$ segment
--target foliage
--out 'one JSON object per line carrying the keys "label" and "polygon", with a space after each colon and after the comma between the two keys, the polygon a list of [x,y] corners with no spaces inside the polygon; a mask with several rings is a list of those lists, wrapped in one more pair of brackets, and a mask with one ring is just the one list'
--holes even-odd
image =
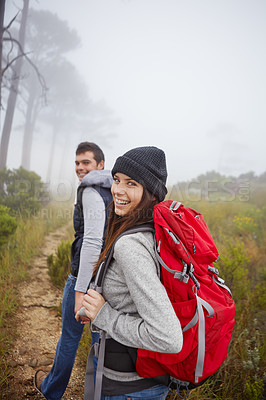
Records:
{"label": "foliage", "polygon": [[70,271],[70,255],[71,241],[61,241],[57,249],[56,255],[52,254],[48,256],[47,261],[49,274],[52,282],[55,286],[59,287],[63,287]]}
{"label": "foliage", "polygon": [[0,204],[0,246],[7,243],[9,239],[9,235],[10,237],[15,231],[17,227],[17,223],[15,218],[11,216],[10,216],[8,208]]}
{"label": "foliage", "polygon": [[246,384],[245,391],[245,396],[247,399],[258,400],[263,398],[264,392],[264,384],[262,379],[258,381],[255,380],[255,381],[250,378],[249,378]]}
{"label": "foliage", "polygon": [[80,39],[76,31],[76,30],[70,28],[66,22],[62,20],[55,14],[47,10],[38,10],[31,8],[28,22],[26,36],[27,34],[27,50],[33,52],[33,59],[54,63],[64,54],[76,49],[80,46]]}
{"label": "foliage", "polygon": [[233,220],[233,224],[235,225],[235,229],[237,233],[243,233],[247,232],[250,233],[254,232],[254,231],[257,226],[253,218],[249,216],[235,216]]}
{"label": "foliage", "polygon": [[230,288],[232,292],[234,297],[238,299],[245,298],[246,293],[249,288],[249,281],[246,279],[248,274],[248,266],[249,260],[245,253],[245,248],[243,242],[236,240],[234,244],[231,240],[227,240],[223,237],[223,249],[221,253],[218,261],[216,265],[226,283]]}
{"label": "foliage", "polygon": [[28,171],[21,167],[20,168],[11,170],[7,169],[2,169],[0,172],[0,203],[9,207],[13,215],[28,215],[36,213],[41,207],[47,203],[49,199],[44,186],[39,175],[34,172]]}

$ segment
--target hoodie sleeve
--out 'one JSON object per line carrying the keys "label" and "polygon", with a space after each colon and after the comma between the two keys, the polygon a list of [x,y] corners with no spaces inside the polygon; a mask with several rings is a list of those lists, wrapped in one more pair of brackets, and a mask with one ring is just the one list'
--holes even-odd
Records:
{"label": "hoodie sleeve", "polygon": [[91,279],[94,267],[101,251],[103,241],[102,240],[105,222],[105,207],[103,199],[97,191],[90,187],[88,187],[84,190],[82,198],[84,221],[84,234],[80,257],[79,270],[75,290],[82,292],[86,292]]}

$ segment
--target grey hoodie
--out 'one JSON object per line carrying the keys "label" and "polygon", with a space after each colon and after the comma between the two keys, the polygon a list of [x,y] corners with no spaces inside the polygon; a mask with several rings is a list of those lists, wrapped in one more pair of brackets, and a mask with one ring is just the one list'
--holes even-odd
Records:
{"label": "grey hoodie", "polygon": [[[96,316],[92,324],[92,330],[104,330],[115,340],[127,346],[160,352],[177,353],[182,349],[183,341],[183,336],[180,323],[175,313],[166,291],[160,280],[160,268],[156,259],[153,234],[149,232],[141,232],[121,237],[115,244],[113,259],[108,267],[104,281],[102,294],[106,301]],[[138,375],[134,376],[117,375],[105,369],[104,375],[110,379],[122,381],[136,380],[141,379]]]}
{"label": "grey hoodie", "polygon": [[79,270],[75,290],[85,293],[87,289],[92,276],[93,270],[96,262],[97,262],[102,246],[102,240],[105,222],[105,215],[106,215],[104,202],[100,194],[91,186],[96,185],[106,188],[111,188],[113,180],[110,170],[93,170],[84,177],[80,183],[81,186],[85,186],[82,196],[82,200],[84,220],[84,234],[80,257]]}

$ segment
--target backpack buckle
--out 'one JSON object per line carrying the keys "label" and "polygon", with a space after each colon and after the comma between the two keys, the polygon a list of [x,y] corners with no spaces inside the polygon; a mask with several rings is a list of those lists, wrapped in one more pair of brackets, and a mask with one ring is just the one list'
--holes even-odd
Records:
{"label": "backpack buckle", "polygon": [[186,274],[184,274],[178,271],[177,270],[174,274],[174,278],[177,279],[178,279],[182,282],[187,283],[189,279],[189,276]]}
{"label": "backpack buckle", "polygon": [[99,344],[100,346],[99,342],[95,342],[94,345],[94,354],[97,359],[99,358]]}
{"label": "backpack buckle", "polygon": [[182,260],[181,259],[183,266],[183,271],[180,273],[179,274],[178,278],[179,278],[181,282],[187,283],[189,279],[189,277],[187,273],[188,265]]}

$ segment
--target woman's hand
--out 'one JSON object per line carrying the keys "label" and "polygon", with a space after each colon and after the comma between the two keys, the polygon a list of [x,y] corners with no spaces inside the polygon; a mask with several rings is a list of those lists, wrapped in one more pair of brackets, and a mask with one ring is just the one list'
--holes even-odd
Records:
{"label": "woman's hand", "polygon": [[94,320],[99,311],[105,303],[103,296],[94,290],[93,289],[89,289],[84,297],[83,301],[83,305],[85,308],[85,312],[88,318],[92,321]]}

